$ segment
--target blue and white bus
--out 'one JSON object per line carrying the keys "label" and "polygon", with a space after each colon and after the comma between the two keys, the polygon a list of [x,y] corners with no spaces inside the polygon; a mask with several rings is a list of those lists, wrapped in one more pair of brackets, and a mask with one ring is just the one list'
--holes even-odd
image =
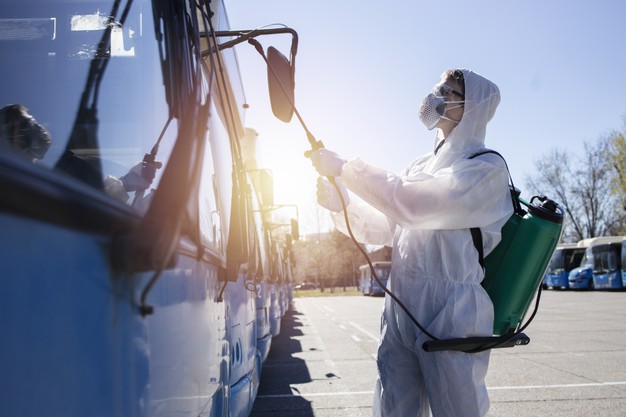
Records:
{"label": "blue and white bus", "polygon": [[622,288],[626,288],[626,237],[622,240],[621,253],[621,270]]}
{"label": "blue and white bus", "polygon": [[585,253],[585,241],[581,241],[577,243],[563,244],[558,245],[552,257],[544,277],[544,285],[546,288],[561,289],[565,289],[569,288],[569,272],[580,265]]}
{"label": "blue and white bus", "polygon": [[[261,199],[240,147],[245,134],[245,99],[233,45],[265,31],[230,32],[223,1],[171,0],[22,0],[0,2],[0,229],[0,285],[0,306],[2,375],[0,385],[0,416],[248,416],[259,386],[261,366],[271,343],[271,291],[289,295],[290,266],[272,255],[276,251],[288,252],[291,245],[289,233],[278,234],[258,210],[270,210],[273,202]],[[292,70],[277,72],[283,86],[292,86]],[[293,113],[293,106],[277,103],[283,114]],[[272,262],[281,262],[281,275],[273,275]],[[277,312],[283,315],[287,306],[283,296]]]}
{"label": "blue and white bus", "polygon": [[[375,296],[380,295],[384,296],[385,293],[383,289],[372,275],[371,269],[368,263],[359,267],[359,289],[363,295]],[[391,266],[391,261],[377,261],[372,262],[376,276],[380,279],[381,283],[386,287],[389,277]]]}
{"label": "blue and white bus", "polygon": [[593,285],[594,289],[620,289],[623,287],[622,280],[622,270],[621,259],[622,243],[623,237],[618,237],[613,241],[601,244],[594,247],[594,254]]}
{"label": "blue and white bus", "polygon": [[[615,244],[621,245],[622,237],[617,236],[605,236],[600,237],[585,239],[581,242],[587,246],[583,259],[580,266],[572,270],[569,275],[569,288],[574,289],[595,289],[598,284],[600,288],[609,288],[615,280],[615,275],[617,274],[614,270],[619,263],[614,259],[620,257],[620,249],[615,256]],[[621,285],[621,275],[619,285]]]}

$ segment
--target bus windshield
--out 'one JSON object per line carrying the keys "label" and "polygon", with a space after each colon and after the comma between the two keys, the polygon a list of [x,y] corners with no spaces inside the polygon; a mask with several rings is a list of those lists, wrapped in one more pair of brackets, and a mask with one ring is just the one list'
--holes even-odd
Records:
{"label": "bus windshield", "polygon": [[593,268],[594,264],[594,256],[592,248],[591,247],[586,249],[585,254],[581,262],[580,267],[582,267]]}
{"label": "bus windshield", "polygon": [[547,274],[559,274],[565,270],[565,255],[564,250],[556,250],[553,255],[547,270]]}
{"label": "bus windshield", "polygon": [[602,245],[593,248],[594,264],[593,272],[600,274],[609,272],[617,270],[619,267],[618,263],[618,259],[620,255],[619,248],[613,245]]}
{"label": "bus windshield", "polygon": [[376,274],[379,279],[387,279],[389,278],[390,268],[389,266],[384,267],[376,266],[374,269]]}

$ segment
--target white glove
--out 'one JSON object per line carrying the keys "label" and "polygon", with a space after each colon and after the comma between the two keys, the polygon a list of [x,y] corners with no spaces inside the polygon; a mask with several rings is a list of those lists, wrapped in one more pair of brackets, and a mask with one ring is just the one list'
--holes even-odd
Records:
{"label": "white glove", "polygon": [[[334,212],[339,212],[343,210],[343,207],[337,190],[333,184],[327,179],[323,177],[318,177],[317,184],[317,202],[323,207]],[[345,186],[339,181],[335,179],[347,208],[350,201],[349,195]]]}
{"label": "white glove", "polygon": [[314,152],[310,157],[313,165],[320,175],[325,176],[339,177],[341,175],[343,167],[347,160],[342,158],[337,154],[327,149],[323,148]]}

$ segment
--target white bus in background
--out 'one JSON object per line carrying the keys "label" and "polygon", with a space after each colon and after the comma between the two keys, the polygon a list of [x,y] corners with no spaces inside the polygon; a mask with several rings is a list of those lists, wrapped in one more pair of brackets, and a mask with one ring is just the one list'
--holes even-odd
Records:
{"label": "white bus in background", "polygon": [[569,289],[598,289],[621,288],[622,284],[621,275],[621,247],[623,236],[603,236],[585,239],[581,241],[586,247],[585,255],[579,267],[572,270],[569,275]]}
{"label": "white bus in background", "polygon": [[559,244],[555,250],[548,267],[544,276],[544,287],[556,289],[569,289],[569,274],[571,270],[580,266],[582,260],[585,254],[587,241],[582,240],[577,243],[571,243]]}
{"label": "white bus in background", "polygon": [[[384,291],[372,274],[369,264],[359,266],[359,290],[364,295],[380,295],[384,296],[385,292]],[[381,283],[386,287],[388,282],[391,265],[391,261],[375,261],[377,262],[372,262],[376,276],[380,279]]]}
{"label": "white bus in background", "polygon": [[621,257],[623,236],[619,236],[610,238],[607,242],[596,245],[593,250],[594,263],[593,274],[593,289],[619,289],[623,288],[622,277],[622,272]]}

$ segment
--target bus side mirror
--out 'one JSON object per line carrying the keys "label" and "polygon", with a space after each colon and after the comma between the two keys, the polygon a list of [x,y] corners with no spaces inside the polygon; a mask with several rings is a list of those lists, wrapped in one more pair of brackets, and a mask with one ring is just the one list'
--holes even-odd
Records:
{"label": "bus side mirror", "polygon": [[268,65],[268,78],[269,92],[272,110],[275,116],[283,122],[289,122],[293,116],[294,110],[294,100],[295,82],[294,80],[295,68],[283,54],[273,47],[269,47],[267,55]]}

